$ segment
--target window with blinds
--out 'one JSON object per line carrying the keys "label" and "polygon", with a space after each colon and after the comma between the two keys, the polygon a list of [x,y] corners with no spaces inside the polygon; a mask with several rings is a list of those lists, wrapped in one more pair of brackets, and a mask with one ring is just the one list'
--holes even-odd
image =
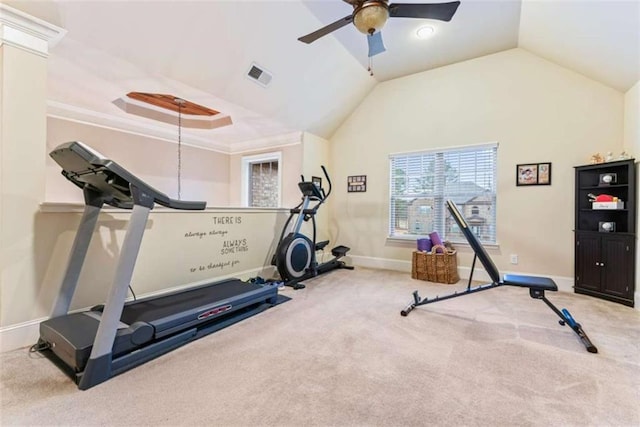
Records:
{"label": "window with blinds", "polygon": [[465,217],[469,225],[476,235],[483,243],[496,244],[496,202],[497,144],[484,145],[411,153],[395,154],[390,156],[390,208],[389,237],[413,239],[428,235],[431,231],[437,231],[441,238],[454,242],[466,242],[465,238],[446,208],[445,200],[453,200]]}

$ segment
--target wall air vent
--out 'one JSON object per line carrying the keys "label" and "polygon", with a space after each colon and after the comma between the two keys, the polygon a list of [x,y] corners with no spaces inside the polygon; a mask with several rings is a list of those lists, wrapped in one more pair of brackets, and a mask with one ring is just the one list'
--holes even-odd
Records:
{"label": "wall air vent", "polygon": [[248,78],[264,87],[268,86],[272,79],[272,74],[266,70],[262,67],[254,63],[252,63],[247,75]]}

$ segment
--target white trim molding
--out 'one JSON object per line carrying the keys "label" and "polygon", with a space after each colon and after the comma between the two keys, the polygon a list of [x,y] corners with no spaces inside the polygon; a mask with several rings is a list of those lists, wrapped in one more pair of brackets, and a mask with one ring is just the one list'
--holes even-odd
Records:
{"label": "white trim molding", "polygon": [[[161,140],[177,144],[177,131],[172,125],[145,123],[138,120],[122,117],[107,113],[99,112],[53,100],[47,100],[47,113],[48,117],[74,122]],[[238,142],[224,142],[214,141],[210,138],[198,136],[183,130],[182,143],[185,145],[229,155],[239,154],[264,149],[273,149],[286,146],[301,144],[302,138],[302,132],[294,132],[246,141]]]}
{"label": "white trim molding", "polygon": [[49,54],[49,49],[59,42],[68,32],[64,29],[56,26],[45,21],[27,14],[19,10],[0,3],[0,45],[5,44],[24,50],[43,57],[47,58]]}
{"label": "white trim molding", "polygon": [[0,352],[5,352],[14,350],[32,345],[36,343],[39,337],[39,324],[48,318],[40,318],[6,327],[0,328]]}
{"label": "white trim molding", "polygon": [[251,152],[262,149],[270,149],[287,146],[297,145],[302,143],[302,132],[292,132],[289,133],[245,141],[232,144],[229,154],[242,154],[247,152]]}
{"label": "white trim molding", "polygon": [[[98,112],[80,107],[70,105],[55,101],[47,100],[47,115],[53,118],[70,121],[113,130],[156,139],[177,144],[177,130],[171,129],[126,118],[118,117],[114,115]],[[225,154],[229,154],[229,150],[228,145],[214,142],[209,139],[202,137],[197,137],[190,134],[182,134],[182,143],[188,146],[195,147]]]}

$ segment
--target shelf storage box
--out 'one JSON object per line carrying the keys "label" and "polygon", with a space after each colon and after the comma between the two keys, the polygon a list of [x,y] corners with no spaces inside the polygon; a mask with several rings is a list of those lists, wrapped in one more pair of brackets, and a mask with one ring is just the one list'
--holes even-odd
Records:
{"label": "shelf storage box", "polygon": [[624,202],[620,201],[615,201],[617,202],[593,202],[592,207],[592,209],[597,210],[609,210],[624,209]]}

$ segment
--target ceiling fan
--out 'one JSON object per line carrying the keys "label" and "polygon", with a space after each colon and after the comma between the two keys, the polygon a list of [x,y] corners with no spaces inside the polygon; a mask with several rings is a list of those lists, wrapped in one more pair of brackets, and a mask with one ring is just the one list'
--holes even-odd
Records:
{"label": "ceiling fan", "polygon": [[308,44],[322,37],[351,23],[361,32],[367,35],[369,46],[369,57],[385,51],[380,32],[388,18],[411,18],[434,19],[444,21],[450,21],[458,8],[460,1],[456,1],[444,3],[427,3],[423,4],[407,3],[396,3],[388,4],[388,0],[342,0],[354,7],[352,13],[328,25],[297,39]]}

